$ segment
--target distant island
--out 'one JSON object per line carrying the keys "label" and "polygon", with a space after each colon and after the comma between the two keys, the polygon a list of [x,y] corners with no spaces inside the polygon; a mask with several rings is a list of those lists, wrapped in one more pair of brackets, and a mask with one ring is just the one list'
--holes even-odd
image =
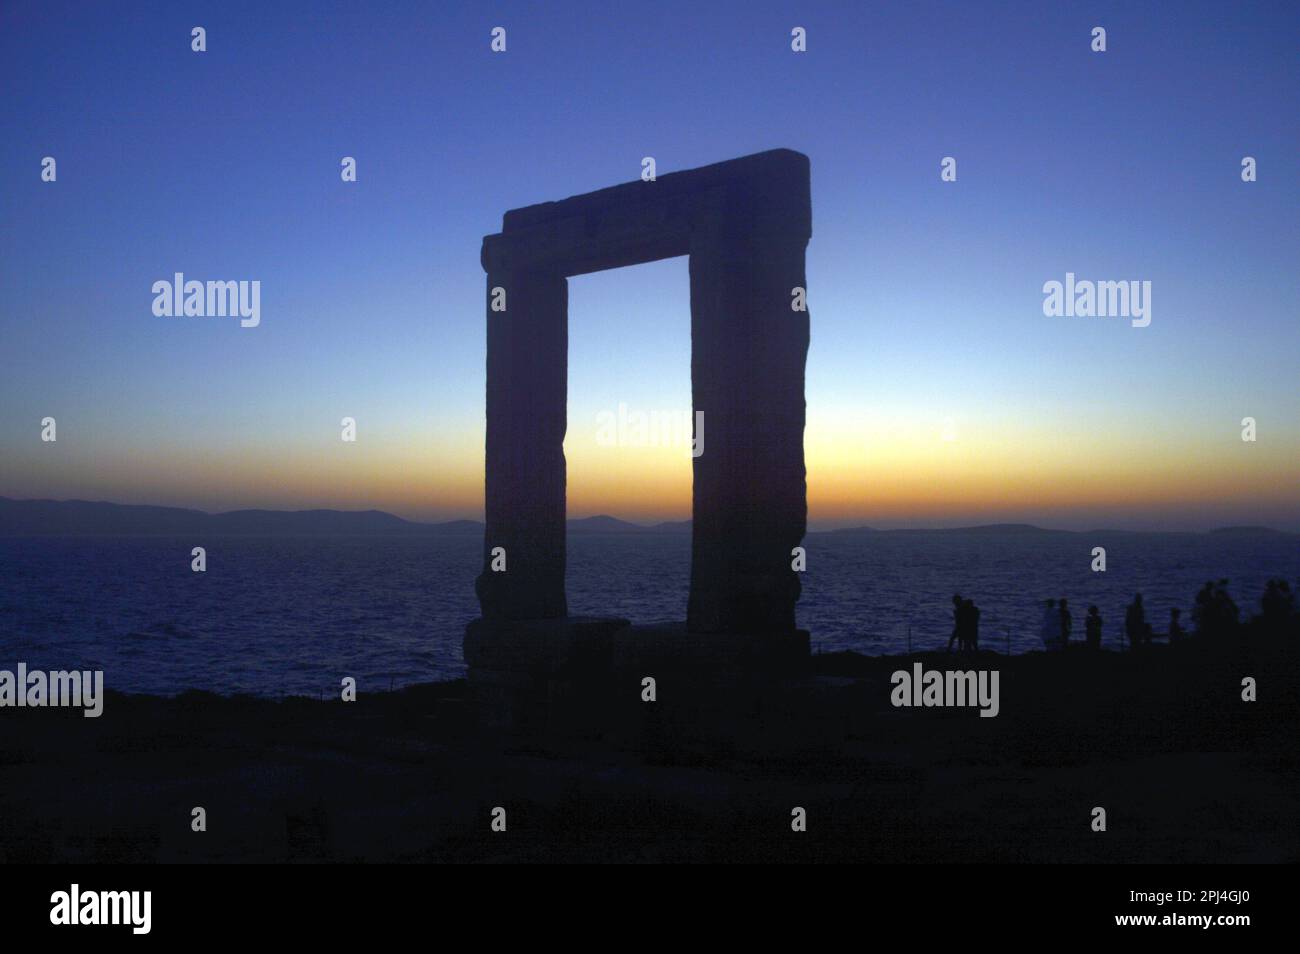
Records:
{"label": "distant island", "polygon": [[[204,534],[225,535],[377,535],[482,534],[485,525],[480,521],[461,520],[433,523],[410,521],[380,510],[344,511],[325,509],[290,511],[255,509],[213,513],[192,509],[78,500],[20,500],[0,496],[0,536],[146,536]],[[858,534],[908,534],[995,533],[1000,534],[1125,533],[1142,531],[1105,530],[1075,531],[1047,529],[1027,524],[994,524],[990,525],[935,529],[882,529],[855,527],[809,533]],[[643,525],[604,515],[567,520],[568,533],[685,534],[691,531],[691,520],[672,521]],[[1284,532],[1263,527],[1229,527],[1208,531],[1214,534],[1247,535],[1276,535]]]}
{"label": "distant island", "polygon": [[[193,509],[79,500],[22,500],[0,497],[0,536],[144,536],[200,534],[231,535],[371,535],[482,534],[485,526],[481,521],[463,520],[433,523],[410,521],[380,510],[346,511],[323,509],[288,511],[256,509],[211,513]],[[690,532],[690,521],[640,525],[605,515],[567,521],[570,533],[627,533]]]}

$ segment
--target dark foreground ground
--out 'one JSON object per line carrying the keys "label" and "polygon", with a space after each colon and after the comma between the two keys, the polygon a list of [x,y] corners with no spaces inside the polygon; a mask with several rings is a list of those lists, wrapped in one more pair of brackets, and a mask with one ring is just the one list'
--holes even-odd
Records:
{"label": "dark foreground ground", "polygon": [[[0,862],[460,861],[1286,862],[1300,859],[1300,776],[1297,759],[1297,636],[1267,638],[1244,630],[1229,640],[1156,647],[1145,653],[958,657],[940,654],[872,659],[850,654],[814,657],[813,672],[729,702],[677,704],[673,678],[660,678],[657,703],[641,702],[639,679],[617,688],[620,712],[601,704],[567,713],[569,727],[520,735],[482,728],[465,681],[424,685],[393,693],[361,693],[356,703],[293,699],[281,702],[191,693],[174,699],[109,694],[100,719],[84,719],[78,710],[0,710]],[[1000,715],[981,719],[975,710],[892,708],[890,674],[919,660],[929,668],[1000,669]],[[207,832],[191,832],[191,809],[206,808]],[[1258,702],[1241,701],[1244,676],[1258,681]],[[791,831],[791,811],[806,809],[807,832]],[[1106,832],[1091,831],[1093,807],[1106,809]],[[506,808],[507,831],[491,831],[492,811]]]}

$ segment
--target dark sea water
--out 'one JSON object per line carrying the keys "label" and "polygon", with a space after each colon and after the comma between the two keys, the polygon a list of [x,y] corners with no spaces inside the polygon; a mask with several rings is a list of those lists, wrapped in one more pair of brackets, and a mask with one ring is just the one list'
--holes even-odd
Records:
{"label": "dark sea water", "polygon": [[[465,624],[479,613],[472,586],[482,551],[478,534],[416,537],[226,537],[206,540],[207,573],[190,571],[191,538],[0,538],[0,668],[103,669],[108,688],[170,694],[192,687],[221,692],[335,694],[344,675],[356,677],[360,691],[463,676],[461,641]],[[811,632],[814,651],[901,652],[913,648],[944,646],[951,628],[950,596],[957,590],[981,606],[981,646],[1017,652],[1041,649],[1038,633],[1043,598],[1068,596],[1080,639],[1087,605],[1095,602],[1105,620],[1104,644],[1120,646],[1124,605],[1141,589],[1157,634],[1164,633],[1171,606],[1183,607],[1186,628],[1195,590],[1207,580],[1227,577],[1242,611],[1256,611],[1265,580],[1274,575],[1300,582],[1300,549],[1294,536],[1115,533],[1087,534],[964,531],[809,535],[798,623]],[[638,622],[684,619],[689,569],[690,534],[591,534],[570,536],[568,578],[570,613],[624,616]],[[1094,545],[1107,548],[1107,573],[1093,573],[1089,568]]]}

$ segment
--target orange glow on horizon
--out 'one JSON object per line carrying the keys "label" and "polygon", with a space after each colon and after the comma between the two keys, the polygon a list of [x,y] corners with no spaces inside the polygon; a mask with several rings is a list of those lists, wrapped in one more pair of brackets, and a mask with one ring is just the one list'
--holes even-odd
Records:
{"label": "orange glow on horizon", "polygon": [[[1122,517],[1217,508],[1238,511],[1296,513],[1300,455],[1284,444],[1209,447],[1171,438],[1161,441],[1142,435],[1108,434],[1105,446],[1083,433],[982,433],[957,431],[948,441],[938,427],[872,431],[810,426],[805,442],[810,525],[840,525],[936,521],[999,521],[999,515],[1086,513]],[[10,480],[43,488],[40,494],[20,493],[15,486],[0,487],[1,495],[114,500],[217,511],[246,508],[384,510],[412,520],[481,519],[483,503],[482,434],[466,431],[419,443],[398,435],[371,435],[364,442],[223,448],[151,445],[45,457],[16,460]],[[687,447],[610,448],[572,436],[566,445],[569,516],[607,514],[638,522],[687,519],[691,512],[691,459]],[[855,432],[852,442],[838,436]]]}

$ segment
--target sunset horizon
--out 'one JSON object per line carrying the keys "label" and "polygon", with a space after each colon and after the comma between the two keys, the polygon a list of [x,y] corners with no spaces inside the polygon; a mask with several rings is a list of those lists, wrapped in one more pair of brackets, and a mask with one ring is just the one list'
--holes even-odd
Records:
{"label": "sunset horizon", "polygon": [[[945,513],[900,514],[887,511],[867,511],[823,520],[810,508],[808,520],[809,533],[860,528],[878,530],[956,530],[998,525],[1025,525],[1048,531],[1077,532],[1097,531],[1201,533],[1227,529],[1254,528],[1289,534],[1300,533],[1300,527],[1256,519],[1257,510],[1214,511],[1202,507],[1200,514],[1224,513],[1223,520],[1207,516],[1202,520],[1180,524],[1177,519],[1148,509],[1125,518],[1122,510],[1073,508],[1068,511],[1007,509],[961,510]],[[0,494],[0,498],[19,502],[88,503],[138,507],[162,507],[216,514],[246,511],[298,512],[327,511],[348,513],[383,512],[414,524],[431,525],[461,521],[483,522],[483,509],[458,511],[399,509],[353,500],[258,502],[204,505],[160,498],[98,497],[75,495],[53,497],[46,494],[23,496]],[[689,522],[692,516],[689,507],[681,511],[634,511],[626,507],[595,507],[567,513],[570,521],[605,517],[647,528],[661,524]]]}

